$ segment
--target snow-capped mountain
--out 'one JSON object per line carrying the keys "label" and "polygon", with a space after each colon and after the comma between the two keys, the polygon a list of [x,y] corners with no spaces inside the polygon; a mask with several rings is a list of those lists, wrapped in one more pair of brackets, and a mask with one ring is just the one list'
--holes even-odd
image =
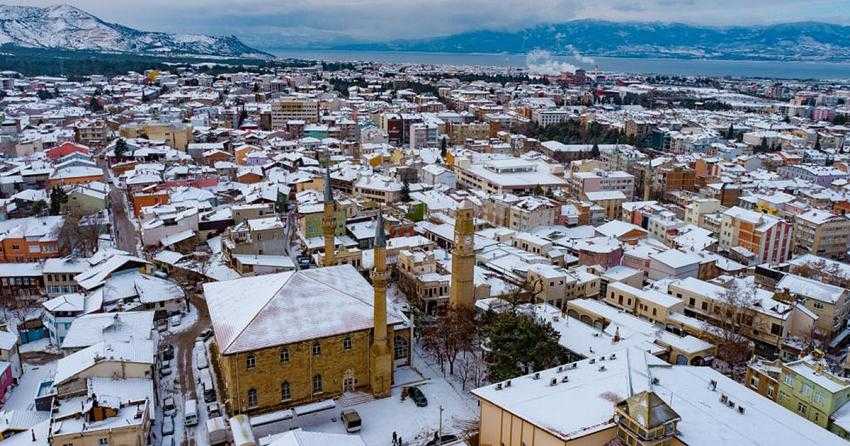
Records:
{"label": "snow-capped mountain", "polygon": [[850,26],[815,22],[803,22],[753,26],[714,27],[677,23],[660,23],[616,22],[597,20],[577,20],[569,22],[536,26],[518,30],[480,30],[433,38],[384,42],[348,43],[338,45],[333,49],[470,53],[527,53],[536,49],[544,49],[557,54],[571,55],[577,53],[595,56],[760,60],[808,60],[841,61],[850,60]]}
{"label": "snow-capped mountain", "polygon": [[121,25],[106,22],[80,9],[66,5],[41,8],[35,7],[0,5],[0,45],[9,45],[22,47],[133,53],[142,54],[173,55],[196,55],[230,57],[268,58],[268,54],[247,46],[234,36],[223,37],[195,34],[176,34],[141,31]]}

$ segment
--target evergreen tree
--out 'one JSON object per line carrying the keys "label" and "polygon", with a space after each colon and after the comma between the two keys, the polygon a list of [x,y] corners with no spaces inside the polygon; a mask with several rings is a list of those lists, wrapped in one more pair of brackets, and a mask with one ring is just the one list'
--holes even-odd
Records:
{"label": "evergreen tree", "polygon": [[590,153],[590,157],[593,159],[598,159],[600,156],[600,151],[598,146],[599,145],[594,143],[591,149]]}
{"label": "evergreen tree", "polygon": [[729,128],[728,127],[726,138],[729,139],[733,139],[734,137],[734,129],[733,124],[730,123]]}
{"label": "evergreen tree", "polygon": [[820,135],[821,134],[817,133],[816,140],[814,146],[814,150],[819,151],[821,151]]}
{"label": "evergreen tree", "polygon": [[288,212],[289,206],[288,197],[279,187],[277,194],[275,205],[275,211],[279,214],[283,214]]}
{"label": "evergreen tree", "polygon": [[440,155],[442,159],[445,159],[447,155],[447,138],[443,137],[445,138],[441,138],[440,143]]}
{"label": "evergreen tree", "polygon": [[530,315],[511,311],[486,315],[483,330],[483,338],[488,340],[490,351],[488,357],[490,381],[500,381],[547,368],[566,362],[569,358],[568,352],[558,343],[559,336],[556,330],[548,323],[544,323]]}
{"label": "evergreen tree", "polygon": [[62,207],[68,200],[67,194],[65,192],[61,187],[55,187],[51,190],[50,197],[50,215],[61,215]]}
{"label": "evergreen tree", "polygon": [[410,190],[408,181],[405,179],[403,182],[401,190],[401,201],[403,202],[407,202],[411,201],[410,194]]}
{"label": "evergreen tree", "polygon": [[126,142],[123,138],[119,138],[116,142],[114,149],[115,156],[118,157],[124,157],[128,149],[127,143]]}
{"label": "evergreen tree", "polygon": [[103,106],[100,103],[95,96],[92,96],[90,100],[89,107],[92,112],[99,112],[103,110]]}

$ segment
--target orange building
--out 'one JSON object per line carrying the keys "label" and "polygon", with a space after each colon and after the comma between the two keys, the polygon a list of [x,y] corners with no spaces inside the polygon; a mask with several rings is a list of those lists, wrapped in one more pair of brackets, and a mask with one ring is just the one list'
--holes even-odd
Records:
{"label": "orange building", "polygon": [[104,181],[104,177],[103,170],[97,167],[83,166],[71,166],[55,170],[47,181],[47,188],[51,188],[60,186],[90,183],[96,181]]}
{"label": "orange building", "polygon": [[0,222],[0,263],[23,262],[32,262],[60,256],[58,237],[59,231],[64,222],[64,218],[60,216],[49,216],[47,217],[32,217],[8,220]]}
{"label": "orange building", "polygon": [[132,203],[134,216],[139,217],[143,208],[153,206],[170,203],[169,202],[170,195],[165,191],[159,191],[161,192],[147,193],[137,193],[132,196]]}

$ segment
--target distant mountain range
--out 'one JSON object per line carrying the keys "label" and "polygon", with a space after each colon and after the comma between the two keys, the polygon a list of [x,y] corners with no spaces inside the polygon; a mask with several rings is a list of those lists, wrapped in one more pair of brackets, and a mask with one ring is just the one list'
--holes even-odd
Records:
{"label": "distant mountain range", "polygon": [[106,22],[80,9],[66,5],[42,8],[34,7],[0,5],[0,45],[17,47],[99,51],[112,53],[119,52],[165,56],[206,56],[252,58],[268,58],[272,55],[247,46],[234,36],[223,37],[194,34],[176,34],[141,31],[121,25]]}
{"label": "distant mountain range", "polygon": [[591,20],[577,20],[558,24],[536,26],[516,31],[479,30],[435,38],[335,45],[333,49],[350,50],[441,52],[460,53],[526,53],[536,49],[548,50],[554,54],[624,57],[641,57],[719,59],[843,61],[850,60],[850,27],[818,22],[801,22],[759,26],[712,27],[673,23],[644,23]]}

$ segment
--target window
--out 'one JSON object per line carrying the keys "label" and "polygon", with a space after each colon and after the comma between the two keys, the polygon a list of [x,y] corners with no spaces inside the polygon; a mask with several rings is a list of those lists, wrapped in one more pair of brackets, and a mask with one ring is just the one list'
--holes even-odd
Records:
{"label": "window", "polygon": [[813,389],[811,385],[807,383],[803,383],[801,390],[802,395],[807,397],[811,395]]}
{"label": "window", "polygon": [[771,327],[771,334],[775,336],[781,336],[782,334],[782,326],[778,324],[772,324]]}
{"label": "window", "polygon": [[287,401],[291,399],[291,392],[290,385],[287,380],[281,383],[281,400],[283,401]]}
{"label": "window", "polygon": [[798,406],[797,411],[801,414],[805,415],[807,410],[807,406],[801,403],[798,403]]}
{"label": "window", "polygon": [[314,374],[312,381],[313,389],[313,393],[321,393],[322,391],[322,377],[320,374],[316,374],[315,376]]}
{"label": "window", "polygon": [[288,363],[289,361],[289,353],[288,348],[284,347],[280,349],[280,362],[283,363]]}
{"label": "window", "polygon": [[820,391],[816,391],[813,396],[813,401],[817,404],[822,406],[825,400],[824,394]]}
{"label": "window", "polygon": [[321,346],[319,342],[314,342],[312,346],[312,355],[315,356],[319,356],[321,353]]}
{"label": "window", "polygon": [[251,369],[255,367],[256,365],[256,359],[255,355],[251,353],[247,355],[246,360],[246,368]]}
{"label": "window", "polygon": [[785,375],[783,379],[785,384],[793,387],[794,383],[794,379],[793,376],[789,375]]}
{"label": "window", "polygon": [[774,390],[772,386],[769,386],[767,390],[767,395],[769,398],[773,398],[774,396]]}
{"label": "window", "polygon": [[346,350],[351,350],[352,346],[352,341],[351,337],[348,337],[348,336],[343,339],[343,349]]}
{"label": "window", "polygon": [[106,446],[110,443],[109,442],[108,438],[104,437],[105,438],[99,438],[98,440],[98,444],[102,446]]}
{"label": "window", "polygon": [[409,347],[407,338],[403,336],[399,335],[395,335],[394,340],[394,359],[396,360],[407,359],[409,354]]}
{"label": "window", "polygon": [[247,404],[249,408],[252,408],[257,406],[258,402],[258,397],[257,390],[255,389],[249,389],[247,395]]}

